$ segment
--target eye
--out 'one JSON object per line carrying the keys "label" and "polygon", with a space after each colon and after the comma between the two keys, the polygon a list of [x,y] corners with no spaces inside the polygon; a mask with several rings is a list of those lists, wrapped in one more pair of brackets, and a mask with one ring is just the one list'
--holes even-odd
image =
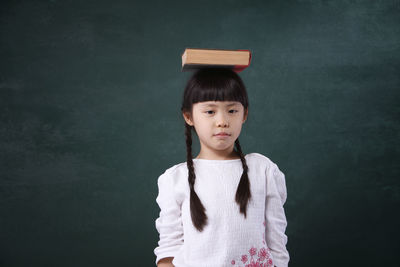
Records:
{"label": "eye", "polygon": [[211,110],[207,111],[204,112],[211,115],[213,113],[208,113],[211,112],[215,112]]}
{"label": "eye", "polygon": [[[238,110],[231,110],[228,112],[234,113],[238,112]],[[231,112],[232,111],[234,112]]]}

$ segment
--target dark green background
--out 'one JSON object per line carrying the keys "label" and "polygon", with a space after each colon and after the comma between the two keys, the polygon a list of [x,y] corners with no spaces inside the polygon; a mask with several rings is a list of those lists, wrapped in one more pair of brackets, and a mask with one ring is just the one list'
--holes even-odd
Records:
{"label": "dark green background", "polygon": [[234,49],[251,49],[253,57],[250,67],[240,74],[247,87],[250,99],[250,116],[243,128],[240,139],[245,153],[257,152],[268,156],[285,173],[288,193],[286,204],[288,247],[291,257],[290,266],[399,266],[399,220],[400,104],[400,1],[206,1],[27,1],[0,1],[0,266],[154,266],[155,257],[153,251],[159,241],[154,221],[160,213],[156,201],[158,176],[172,165],[185,161],[184,123],[179,111],[184,86],[191,73],[180,71],[181,55],[186,47]]}

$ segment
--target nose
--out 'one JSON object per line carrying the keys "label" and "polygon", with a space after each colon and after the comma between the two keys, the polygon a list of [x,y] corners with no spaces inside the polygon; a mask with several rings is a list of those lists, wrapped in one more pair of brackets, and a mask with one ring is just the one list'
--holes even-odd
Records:
{"label": "nose", "polygon": [[228,127],[229,125],[228,121],[224,115],[223,114],[221,115],[217,118],[217,126],[220,127]]}

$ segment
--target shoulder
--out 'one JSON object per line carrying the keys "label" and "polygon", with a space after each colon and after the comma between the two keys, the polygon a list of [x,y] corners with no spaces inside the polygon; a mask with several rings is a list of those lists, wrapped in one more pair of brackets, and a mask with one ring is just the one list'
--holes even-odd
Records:
{"label": "shoulder", "polygon": [[259,166],[261,161],[264,167],[266,172],[267,186],[267,191],[274,192],[274,191],[278,193],[283,203],[285,203],[287,195],[286,182],[285,174],[281,171],[277,164],[268,157],[259,153],[251,153],[249,159],[256,160]]}
{"label": "shoulder", "polygon": [[161,182],[169,182],[175,184],[184,178],[188,177],[187,176],[187,167],[186,162],[181,162],[183,163],[179,163],[168,168],[159,176],[158,180],[159,184]]}
{"label": "shoulder", "polygon": [[254,162],[261,163],[265,164],[269,166],[275,164],[270,158],[262,154],[255,152],[254,152],[246,155],[246,159],[250,161],[250,162]]}
{"label": "shoulder", "polygon": [[164,173],[173,174],[174,174],[183,170],[184,169],[186,169],[186,162],[181,162],[183,163],[179,163],[170,167],[166,169]]}
{"label": "shoulder", "polygon": [[267,156],[263,155],[264,154],[254,152],[246,155],[246,159],[248,160],[249,164],[256,164],[256,166],[261,166],[268,172],[272,172],[276,173],[281,171],[276,163],[273,161]]}
{"label": "shoulder", "polygon": [[177,203],[181,203],[185,197],[185,193],[189,187],[188,184],[186,163],[179,163],[168,168],[160,175],[157,180],[157,184],[159,189],[159,198],[160,198],[159,202],[166,196],[173,196]]}

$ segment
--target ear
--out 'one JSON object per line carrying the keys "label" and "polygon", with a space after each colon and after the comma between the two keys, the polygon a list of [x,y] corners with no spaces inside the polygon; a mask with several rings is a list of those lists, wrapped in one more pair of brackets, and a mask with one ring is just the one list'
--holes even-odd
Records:
{"label": "ear", "polygon": [[192,122],[190,113],[186,112],[183,112],[182,114],[184,119],[188,125],[193,126],[193,122]]}
{"label": "ear", "polygon": [[242,121],[243,124],[247,119],[248,113],[248,109],[247,107],[244,111],[243,123]]}

